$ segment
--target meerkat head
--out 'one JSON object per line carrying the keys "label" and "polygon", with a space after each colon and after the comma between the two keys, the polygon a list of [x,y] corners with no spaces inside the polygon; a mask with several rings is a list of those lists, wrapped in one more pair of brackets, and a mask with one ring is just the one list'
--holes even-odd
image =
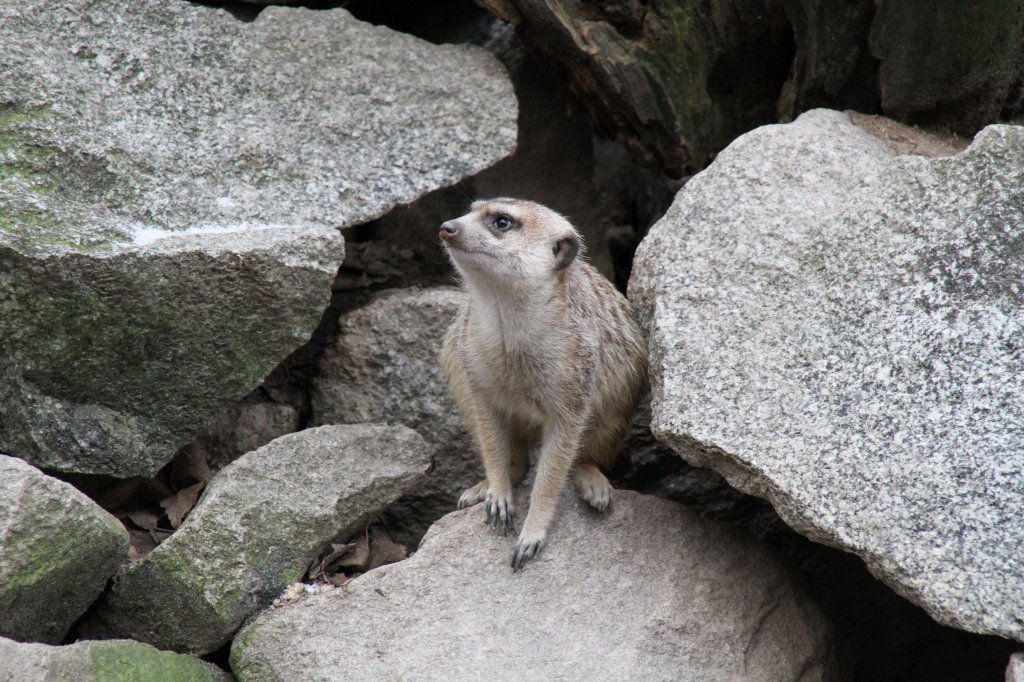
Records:
{"label": "meerkat head", "polygon": [[561,215],[537,203],[519,199],[500,198],[473,202],[469,213],[457,219],[447,221],[441,227],[440,236],[457,269],[465,276],[473,277],[482,276],[517,282],[536,282],[556,277],[572,265],[582,249],[582,241],[574,227]]}

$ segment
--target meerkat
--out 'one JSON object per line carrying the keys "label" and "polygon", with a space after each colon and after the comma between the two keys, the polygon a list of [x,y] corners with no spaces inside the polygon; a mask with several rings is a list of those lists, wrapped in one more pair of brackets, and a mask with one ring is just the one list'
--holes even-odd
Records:
{"label": "meerkat", "polygon": [[580,235],[565,217],[535,202],[503,198],[474,202],[468,215],[443,223],[439,234],[469,296],[445,336],[440,359],[454,399],[482,457],[487,478],[464,492],[458,503],[459,509],[484,501],[487,523],[515,531],[514,489],[527,475],[530,448],[539,448],[538,464],[527,513],[511,561],[514,571],[539,553],[546,540],[560,494],[571,473],[578,495],[601,513],[611,502],[611,485],[604,472],[615,464],[638,401],[647,387],[647,354],[645,338],[624,295],[580,256],[584,249]]}

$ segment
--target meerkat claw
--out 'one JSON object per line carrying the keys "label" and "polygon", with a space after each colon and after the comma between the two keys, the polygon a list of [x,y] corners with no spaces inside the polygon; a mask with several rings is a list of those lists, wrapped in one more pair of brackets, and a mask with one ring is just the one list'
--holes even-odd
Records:
{"label": "meerkat claw", "polygon": [[517,544],[512,558],[511,565],[514,572],[521,570],[525,563],[532,558],[539,556],[542,545],[542,541],[536,541],[527,543],[520,540]]}
{"label": "meerkat claw", "polygon": [[510,529],[515,530],[514,510],[511,504],[506,500],[496,500],[489,495],[485,502],[485,523],[489,525],[493,528],[501,527],[504,535]]}

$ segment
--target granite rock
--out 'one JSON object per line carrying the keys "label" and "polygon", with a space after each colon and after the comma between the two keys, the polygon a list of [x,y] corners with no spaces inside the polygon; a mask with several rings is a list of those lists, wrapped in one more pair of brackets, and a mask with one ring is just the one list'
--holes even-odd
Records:
{"label": "granite rock", "polygon": [[[0,455],[0,637],[8,637],[23,641],[60,642],[75,622],[99,596],[107,581],[128,557],[129,534],[116,519],[70,485],[50,477],[17,458]],[[5,656],[0,655],[0,667]]]}
{"label": "granite rock", "polygon": [[198,654],[209,653],[228,641],[246,617],[272,601],[285,587],[301,578],[314,558],[331,540],[346,538],[424,477],[430,463],[430,451],[423,439],[407,428],[359,425],[319,427],[285,435],[229,464],[215,476],[196,505],[179,529],[145,558],[122,569],[113,588],[82,628],[89,638],[130,637],[165,649]]}
{"label": "granite rock", "polygon": [[568,494],[545,553],[524,570],[513,574],[507,563],[514,537],[505,537],[481,525],[482,510],[478,507],[449,514],[432,527],[413,558],[368,572],[339,589],[322,592],[297,603],[263,612],[233,640],[231,666],[242,682],[266,680],[420,679],[566,680],[570,679],[777,680],[835,680],[828,627],[786,570],[763,544],[735,528],[702,519],[673,502],[617,490],[610,511],[602,517]]}
{"label": "granite rock", "polygon": [[695,465],[715,468],[739,489],[768,499],[787,523],[810,538],[860,555],[873,573],[944,624],[1024,641],[1024,595],[1018,579],[1024,568],[1024,371],[1024,127],[990,126],[978,134],[969,148],[952,157],[901,156],[836,111],[814,110],[788,125],[762,127],[735,140],[708,169],[691,180],[638,250],[629,294],[650,334],[653,432]]}
{"label": "granite rock", "polygon": [[270,7],[250,24],[199,4],[153,0],[50,3],[34,0],[0,7],[0,250],[0,448],[51,469],[122,476],[153,475],[181,447],[263,379],[287,354],[308,339],[328,301],[328,289],[344,254],[336,228],[367,221],[434,189],[455,183],[510,154],[515,148],[517,106],[508,77],[498,62],[479,47],[441,46],[357,21],[344,11]]}
{"label": "granite rock", "polygon": [[1005,682],[1024,682],[1024,653],[1019,653],[1011,656],[1010,660],[1007,667],[1005,675]]}
{"label": "granite rock", "polygon": [[235,678],[211,664],[185,655],[158,650],[149,645],[131,641],[83,641],[67,646],[51,646],[43,644],[22,644],[0,637],[0,682],[109,682],[113,680],[130,680],[134,682],[230,682]]}

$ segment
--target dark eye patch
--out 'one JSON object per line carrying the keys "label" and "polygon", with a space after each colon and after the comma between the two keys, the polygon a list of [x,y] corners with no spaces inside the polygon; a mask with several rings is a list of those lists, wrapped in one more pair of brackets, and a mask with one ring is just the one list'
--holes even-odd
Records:
{"label": "dark eye patch", "polygon": [[517,224],[515,220],[506,214],[494,214],[491,219],[491,224],[493,228],[501,232],[506,232],[516,226]]}

